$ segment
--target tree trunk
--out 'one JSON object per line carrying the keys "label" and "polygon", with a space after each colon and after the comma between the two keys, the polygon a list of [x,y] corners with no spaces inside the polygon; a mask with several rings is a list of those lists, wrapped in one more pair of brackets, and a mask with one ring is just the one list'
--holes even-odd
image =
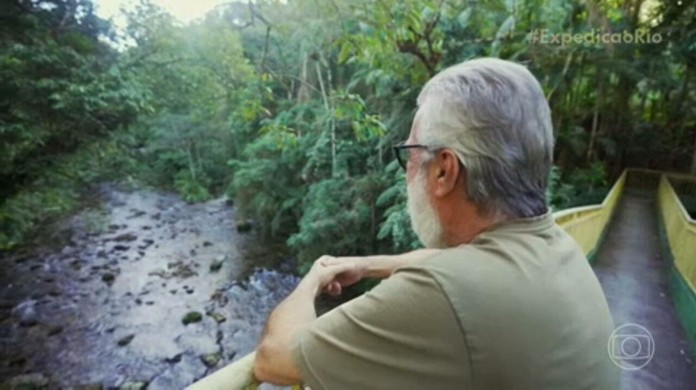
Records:
{"label": "tree trunk", "polygon": [[598,127],[599,111],[600,106],[601,92],[598,87],[596,94],[595,102],[595,106],[593,116],[591,132],[586,159],[588,163],[591,163],[593,159],[593,152],[597,131]]}
{"label": "tree trunk", "polygon": [[302,72],[298,89],[297,96],[297,102],[300,103],[310,100],[310,93],[309,86],[308,73],[307,69],[308,57],[306,53],[303,58],[302,67]]}
{"label": "tree trunk", "polygon": [[320,68],[320,63],[316,62],[315,64],[317,76],[319,83],[326,111],[330,115],[331,141],[332,167],[331,176],[335,178],[336,170],[336,141],[335,126],[335,122],[333,118],[333,111],[330,107]]}

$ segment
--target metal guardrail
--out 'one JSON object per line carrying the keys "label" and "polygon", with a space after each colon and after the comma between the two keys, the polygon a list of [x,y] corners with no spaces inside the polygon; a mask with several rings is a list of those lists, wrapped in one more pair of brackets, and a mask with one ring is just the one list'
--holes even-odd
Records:
{"label": "metal guardrail", "polygon": [[677,174],[666,174],[661,177],[657,198],[660,223],[660,238],[663,254],[670,262],[668,277],[670,289],[670,294],[691,346],[692,352],[696,357],[696,222],[689,214],[683,202],[686,197],[692,198],[696,191],[696,177]]}
{"label": "metal guardrail", "polygon": [[251,353],[193,384],[186,389],[189,390],[256,390],[259,384],[253,376],[253,368],[255,353]]}
{"label": "metal guardrail", "polygon": [[658,190],[658,203],[668,242],[674,260],[674,264],[678,271],[694,293],[696,295],[696,221],[689,214],[681,202],[677,193],[671,182],[675,180],[686,182],[690,185],[696,185],[696,179],[679,175],[670,174],[662,176]]}
{"label": "metal guardrail", "polygon": [[613,186],[601,204],[597,205],[585,206],[572,208],[559,211],[553,214],[556,223],[575,239],[586,255],[591,258],[600,243],[604,233],[624,189],[629,170],[625,170]]}

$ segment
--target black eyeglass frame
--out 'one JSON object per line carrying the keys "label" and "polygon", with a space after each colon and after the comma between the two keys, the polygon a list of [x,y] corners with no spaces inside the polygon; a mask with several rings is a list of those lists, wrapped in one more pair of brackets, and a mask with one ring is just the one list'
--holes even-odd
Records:
{"label": "black eyeglass frame", "polygon": [[405,144],[405,141],[397,145],[393,146],[393,151],[395,155],[397,160],[402,168],[407,171],[407,165],[408,161],[403,161],[399,150],[410,149],[421,148],[430,151],[434,150],[430,146],[419,144]]}

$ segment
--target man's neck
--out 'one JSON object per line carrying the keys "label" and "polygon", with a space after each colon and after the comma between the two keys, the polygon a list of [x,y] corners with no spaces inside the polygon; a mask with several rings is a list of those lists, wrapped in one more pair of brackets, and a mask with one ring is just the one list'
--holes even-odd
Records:
{"label": "man's neck", "polygon": [[475,206],[468,204],[460,209],[461,213],[451,213],[445,218],[444,231],[445,242],[448,247],[453,247],[469,243],[475,239],[479,234],[497,224],[502,222],[502,218],[494,214],[490,215],[482,215]]}

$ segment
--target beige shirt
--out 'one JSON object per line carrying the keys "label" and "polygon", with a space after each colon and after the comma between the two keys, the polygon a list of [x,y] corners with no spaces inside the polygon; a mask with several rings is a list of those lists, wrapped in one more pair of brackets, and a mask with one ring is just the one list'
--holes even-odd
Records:
{"label": "beige shirt", "polygon": [[321,316],[295,340],[293,355],[305,383],[314,390],[371,389],[619,389],[619,370],[610,360],[607,344],[614,327],[605,297],[595,275],[577,244],[547,215],[503,224],[481,234],[469,244],[446,250],[430,258],[399,269],[371,291]]}

